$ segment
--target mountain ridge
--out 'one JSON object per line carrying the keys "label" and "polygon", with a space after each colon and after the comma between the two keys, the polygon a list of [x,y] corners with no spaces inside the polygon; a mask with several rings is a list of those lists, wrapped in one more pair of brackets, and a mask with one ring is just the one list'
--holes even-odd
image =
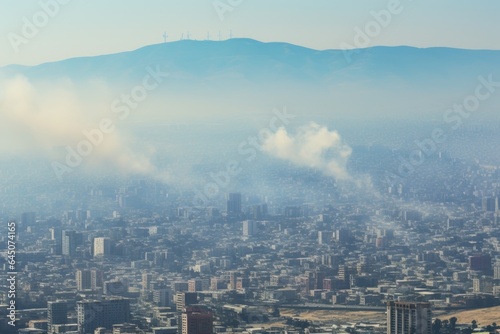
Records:
{"label": "mountain ridge", "polygon": [[490,49],[468,49],[442,46],[422,47],[407,45],[388,46],[380,45],[363,48],[359,48],[346,50],[342,49],[316,49],[291,43],[274,41],[272,42],[264,42],[249,38],[234,38],[230,40],[214,41],[216,40],[185,40],[171,41],[164,43],[151,44],[129,50],[97,55],[71,57],[54,61],[45,62],[34,65],[11,64],[0,66],[0,70],[5,69],[10,67],[29,68],[50,64],[59,63],[74,60],[82,60],[92,58],[97,58],[137,52],[145,49],[178,43],[196,42],[205,43],[225,43],[233,41],[249,41],[256,42],[260,44],[275,45],[286,45],[310,51],[321,52],[333,51],[336,52],[354,52],[358,51],[363,52],[372,49],[402,49],[425,50],[451,50],[477,52],[500,52],[500,50]]}
{"label": "mountain ridge", "polygon": [[273,81],[328,85],[348,82],[392,80],[414,82],[435,82],[460,81],[481,75],[498,72],[500,68],[500,50],[476,50],[441,47],[420,48],[409,46],[376,46],[368,48],[352,50],[340,50],[336,49],[318,50],[283,42],[265,42],[244,38],[220,41],[196,40],[185,40],[149,45],[133,50],[96,56],[76,57],[32,66],[12,65],[0,68],[0,74],[9,77],[19,74],[35,79],[48,79],[68,77],[76,81],[99,77],[118,82],[140,79],[144,74],[146,68],[158,66],[170,73],[172,78],[185,83],[228,80],[233,84],[240,82],[260,83]]}

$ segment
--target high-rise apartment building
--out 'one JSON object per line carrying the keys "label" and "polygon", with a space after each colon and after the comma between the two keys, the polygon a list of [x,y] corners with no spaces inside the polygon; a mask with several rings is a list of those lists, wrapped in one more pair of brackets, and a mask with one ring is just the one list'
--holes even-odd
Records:
{"label": "high-rise apartment building", "polygon": [[77,238],[76,231],[68,230],[66,230],[62,232],[62,254],[65,256],[71,257],[75,255],[76,251],[77,243]]}
{"label": "high-rise apartment building", "polygon": [[101,256],[109,256],[111,253],[111,239],[106,237],[100,237],[94,239],[94,257]]}
{"label": "high-rise apartment building", "polygon": [[245,220],[247,221],[243,221],[243,229],[242,227],[243,236],[252,236],[256,234],[257,230],[257,222],[253,220]]}
{"label": "high-rise apartment building", "polygon": [[495,263],[493,270],[493,278],[497,280],[500,280],[500,262],[496,262],[498,263]]}
{"label": "high-rise apartment building", "polygon": [[177,312],[182,312],[183,309],[187,306],[189,306],[197,303],[197,300],[198,296],[196,292],[178,292],[175,297],[176,305]]}
{"label": "high-rise apartment building", "polygon": [[81,269],[76,271],[75,279],[78,291],[91,290],[95,290],[98,288],[103,287],[103,274],[101,270],[95,269]]}
{"label": "high-rise apartment building", "polygon": [[184,309],[181,317],[182,321],[182,327],[181,334],[213,334],[213,313],[204,307],[200,306],[189,306]]}
{"label": "high-rise apartment building", "polygon": [[151,273],[143,273],[142,276],[142,280],[141,287],[142,285],[142,290],[145,291],[149,290],[151,288],[151,284],[153,280],[153,277]]}
{"label": "high-rise apartment building", "polygon": [[492,260],[490,255],[488,254],[478,254],[469,257],[469,269],[472,271],[480,271],[484,274],[487,275],[491,275],[493,270],[492,265]]}
{"label": "high-rise apartment building", "polygon": [[407,302],[389,301],[387,304],[387,334],[431,334],[432,330],[432,316],[430,303],[421,303]]}
{"label": "high-rise apartment building", "polygon": [[75,277],[77,288],[78,291],[82,291],[91,289],[91,274],[90,270],[77,270],[76,273]]}
{"label": "high-rise apartment building", "polygon": [[67,324],[68,320],[67,307],[67,302],[63,301],[49,301],[47,304],[47,311],[48,329],[48,333],[52,333],[54,330],[53,325]]}
{"label": "high-rise apartment building", "polygon": [[230,193],[228,197],[227,204],[227,212],[228,216],[237,216],[240,214],[242,209],[241,204],[241,194],[239,193]]}
{"label": "high-rise apartment building", "polygon": [[93,333],[96,328],[103,327],[109,330],[111,330],[115,324],[122,324],[130,322],[130,307],[129,300],[124,298],[109,298],[111,299],[99,300],[86,300],[77,302],[77,314],[78,332],[81,334]]}
{"label": "high-rise apartment building", "polygon": [[236,290],[236,286],[238,275],[239,275],[238,272],[237,272],[234,271],[229,273],[229,279],[230,283],[229,286],[230,290]]}

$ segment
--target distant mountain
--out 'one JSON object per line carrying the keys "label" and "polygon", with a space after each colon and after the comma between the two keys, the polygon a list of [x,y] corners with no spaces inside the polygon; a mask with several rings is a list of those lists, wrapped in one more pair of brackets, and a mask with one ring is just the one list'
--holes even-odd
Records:
{"label": "distant mountain", "polygon": [[455,83],[491,73],[500,73],[500,51],[482,50],[467,50],[447,48],[375,47],[353,51],[331,50],[319,51],[285,43],[265,43],[250,39],[232,39],[224,41],[205,41],[185,40],[147,46],[133,51],[100,56],[75,58],[30,67],[26,66],[13,65],[0,68],[0,73],[6,76],[22,74],[33,79],[48,79],[66,77],[77,81],[99,77],[118,82],[144,77],[145,67],[158,67],[170,73],[170,79],[188,83],[221,81],[256,83],[273,81],[328,85],[349,81],[360,82],[391,82],[405,81],[413,84],[432,83]]}

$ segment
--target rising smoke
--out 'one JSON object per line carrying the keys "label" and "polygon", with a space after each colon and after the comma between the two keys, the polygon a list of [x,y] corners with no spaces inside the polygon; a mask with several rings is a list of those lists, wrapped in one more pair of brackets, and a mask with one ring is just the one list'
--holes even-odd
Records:
{"label": "rising smoke", "polygon": [[[143,145],[120,131],[116,125],[116,117],[110,113],[109,104],[110,99],[101,85],[94,83],[94,87],[89,87],[83,92],[75,88],[71,82],[66,80],[56,83],[45,84],[41,83],[34,84],[24,77],[1,81],[0,88],[3,94],[0,104],[0,122],[2,129],[0,136],[0,154],[5,155],[42,156],[68,169],[87,168],[113,170],[118,174],[149,174],[154,172],[155,168],[151,162],[151,157],[154,153],[154,149]],[[96,131],[103,119],[109,119],[108,132],[99,137]],[[91,142],[94,140],[91,147],[87,145],[85,155],[81,154],[77,158],[78,146],[84,142]],[[72,154],[73,165],[67,166],[67,157]]]}
{"label": "rising smoke", "polygon": [[330,131],[325,127],[315,123],[311,123],[300,128],[295,136],[289,135],[286,129],[282,127],[266,139],[261,148],[270,155],[283,160],[289,161],[298,166],[303,166],[319,170],[328,176],[332,176],[338,180],[349,180],[350,176],[346,169],[346,165],[352,152],[351,147],[343,143],[341,137],[337,131]]}

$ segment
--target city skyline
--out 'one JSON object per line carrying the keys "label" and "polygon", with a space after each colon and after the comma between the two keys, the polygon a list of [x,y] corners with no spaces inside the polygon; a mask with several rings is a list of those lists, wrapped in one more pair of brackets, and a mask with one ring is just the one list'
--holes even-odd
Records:
{"label": "city skyline", "polygon": [[16,1],[0,0],[0,275],[0,334],[309,334],[500,334],[500,41],[499,0],[427,0],[272,0],[126,0],[38,0]]}

